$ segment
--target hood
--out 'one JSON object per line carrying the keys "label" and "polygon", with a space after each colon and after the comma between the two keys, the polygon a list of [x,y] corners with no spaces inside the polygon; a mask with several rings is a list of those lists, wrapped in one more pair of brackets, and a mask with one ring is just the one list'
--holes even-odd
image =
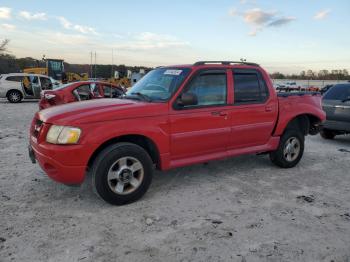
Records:
{"label": "hood", "polygon": [[165,115],[167,112],[168,103],[151,103],[140,101],[124,99],[111,99],[107,98],[105,99],[96,99],[87,101],[75,102],[52,107],[38,112],[38,116],[43,122],[60,125],[66,125],[81,124],[105,121],[152,116]]}

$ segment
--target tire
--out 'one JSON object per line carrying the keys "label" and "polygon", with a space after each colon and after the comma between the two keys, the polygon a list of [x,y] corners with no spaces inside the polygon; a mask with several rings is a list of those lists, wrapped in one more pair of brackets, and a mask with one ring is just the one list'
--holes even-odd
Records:
{"label": "tire", "polygon": [[320,132],[321,137],[325,139],[334,139],[335,135],[335,133],[330,130],[326,129],[322,129]]}
{"label": "tire", "polygon": [[303,134],[301,131],[294,129],[287,129],[282,136],[277,150],[270,153],[270,160],[276,165],[283,168],[292,168],[298,164],[303,155],[304,149],[304,141],[305,139]]}
{"label": "tire", "polygon": [[10,103],[18,103],[22,101],[23,97],[21,92],[17,90],[10,90],[7,94],[7,98]]}
{"label": "tire", "polygon": [[141,198],[147,191],[152,181],[153,163],[148,153],[141,147],[135,144],[123,142],[109,146],[100,152],[92,166],[92,185],[97,195],[107,202],[113,205],[122,205],[134,202]]}

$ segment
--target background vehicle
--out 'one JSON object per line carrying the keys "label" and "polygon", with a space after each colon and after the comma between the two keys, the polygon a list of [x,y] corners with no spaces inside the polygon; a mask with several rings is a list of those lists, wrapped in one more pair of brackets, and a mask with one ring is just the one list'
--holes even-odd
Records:
{"label": "background vehicle", "polygon": [[38,112],[33,119],[30,134],[29,154],[33,162],[37,160],[42,168],[53,180],[66,184],[81,184],[84,180],[87,170],[92,176],[92,183],[98,195],[111,204],[121,205],[135,201],[144,195],[150,185],[154,167],[162,170],[234,156],[246,154],[268,153],[273,163],[284,168],[294,167],[301,159],[304,149],[304,137],[309,134],[318,134],[318,125],[326,118],[321,106],[321,96],[317,93],[281,93],[277,95],[268,74],[258,65],[253,63],[220,61],[218,62],[198,62],[192,65],[161,67],[151,71],[133,86],[122,99],[99,99],[82,103],[73,103]]}
{"label": "background vehicle", "polygon": [[58,59],[45,59],[43,60],[47,63],[45,67],[40,67],[26,68],[22,71],[25,73],[34,74],[39,74],[46,75],[50,77],[63,83],[79,81],[84,81],[88,80],[88,75],[87,73],[79,74],[71,72],[65,72],[64,67],[64,60]]}
{"label": "background vehicle", "polygon": [[57,82],[53,82],[54,80],[48,76],[35,74],[17,73],[10,74],[5,74],[1,75],[0,80],[0,98],[7,98],[9,102],[13,103],[17,103],[22,101],[22,99],[36,99],[40,98],[40,92],[43,90],[49,90],[53,88],[53,84],[57,84]]}
{"label": "background vehicle", "polygon": [[325,86],[319,91],[321,92],[319,93],[324,94],[334,85],[330,84]]}
{"label": "background vehicle", "polygon": [[336,84],[327,91],[323,97],[322,102],[324,111],[326,112],[326,116],[327,120],[323,123],[323,127],[320,133],[323,138],[328,139],[333,139],[337,135],[343,134],[350,133],[350,84]]}
{"label": "background vehicle", "polygon": [[40,110],[56,105],[85,100],[100,98],[115,98],[119,97],[124,94],[125,90],[118,86],[109,83],[92,81],[81,81],[67,84],[53,90],[49,90],[41,92],[41,98],[39,102],[39,108]]}

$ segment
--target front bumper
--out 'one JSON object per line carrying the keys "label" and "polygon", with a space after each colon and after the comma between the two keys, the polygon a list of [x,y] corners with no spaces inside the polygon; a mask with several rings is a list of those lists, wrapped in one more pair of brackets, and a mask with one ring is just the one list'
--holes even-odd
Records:
{"label": "front bumper", "polygon": [[32,161],[37,161],[46,174],[52,179],[60,183],[68,185],[75,185],[83,183],[89,159],[93,152],[92,146],[84,145],[57,145],[46,143],[36,144],[32,137],[29,149],[29,155]]}
{"label": "front bumper", "polygon": [[326,121],[322,123],[322,127],[326,129],[340,131],[350,132],[350,122],[340,121],[326,120]]}

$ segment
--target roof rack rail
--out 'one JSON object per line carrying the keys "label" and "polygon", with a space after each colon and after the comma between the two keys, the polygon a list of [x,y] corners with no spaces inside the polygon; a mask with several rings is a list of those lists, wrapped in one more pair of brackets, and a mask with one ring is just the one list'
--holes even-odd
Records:
{"label": "roof rack rail", "polygon": [[195,66],[209,64],[220,64],[224,65],[239,64],[255,66],[259,66],[259,64],[255,63],[240,61],[199,61],[193,64]]}

